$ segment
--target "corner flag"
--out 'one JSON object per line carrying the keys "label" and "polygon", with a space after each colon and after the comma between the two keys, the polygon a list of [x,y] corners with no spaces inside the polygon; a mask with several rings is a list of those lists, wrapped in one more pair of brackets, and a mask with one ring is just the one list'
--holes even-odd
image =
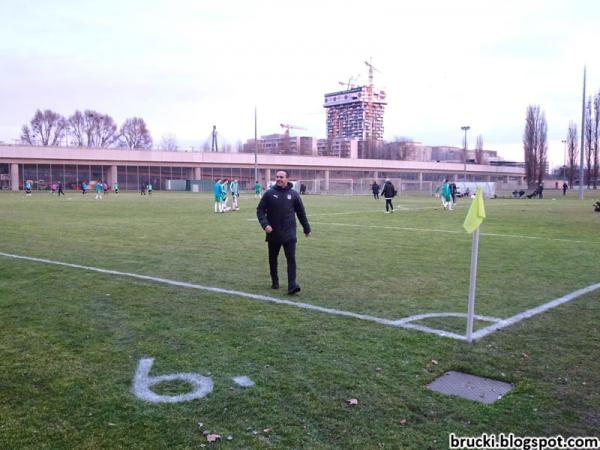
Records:
{"label": "corner flag", "polygon": [[468,211],[467,215],[463,224],[464,229],[469,233],[473,233],[481,224],[486,216],[481,188],[477,186],[475,197]]}

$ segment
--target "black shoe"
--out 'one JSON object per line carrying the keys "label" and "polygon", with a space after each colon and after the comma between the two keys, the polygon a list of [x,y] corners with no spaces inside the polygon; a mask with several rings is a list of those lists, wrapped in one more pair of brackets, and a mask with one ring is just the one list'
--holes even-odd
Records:
{"label": "black shoe", "polygon": [[287,294],[289,295],[293,295],[301,291],[301,290],[300,286],[296,285],[290,288],[289,287]]}
{"label": "black shoe", "polygon": [[278,282],[274,282],[273,284],[272,282],[271,288],[274,289],[279,289],[279,284]]}

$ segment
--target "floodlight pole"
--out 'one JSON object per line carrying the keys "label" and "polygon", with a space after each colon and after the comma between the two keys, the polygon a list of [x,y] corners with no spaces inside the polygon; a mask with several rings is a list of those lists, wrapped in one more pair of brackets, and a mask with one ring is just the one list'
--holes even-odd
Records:
{"label": "floodlight pole", "polygon": [[581,137],[580,156],[579,179],[579,199],[583,201],[584,195],[583,189],[584,177],[584,145],[585,123],[585,107],[586,85],[586,68],[584,65],[583,82],[582,110],[581,131]]}
{"label": "floodlight pole", "polygon": [[467,180],[467,132],[470,128],[470,126],[462,126],[461,128],[464,132],[464,145],[463,149],[464,167],[464,181],[466,184]]}
{"label": "floodlight pole", "polygon": [[255,183],[258,182],[258,178],[257,157],[258,150],[257,129],[257,110],[255,106],[254,117],[254,125],[255,131],[254,135],[255,135],[254,157],[254,167]]}
{"label": "floodlight pole", "polygon": [[566,177],[567,159],[567,140],[561,140],[561,141],[564,145],[564,152],[563,171],[563,180],[566,181]]}

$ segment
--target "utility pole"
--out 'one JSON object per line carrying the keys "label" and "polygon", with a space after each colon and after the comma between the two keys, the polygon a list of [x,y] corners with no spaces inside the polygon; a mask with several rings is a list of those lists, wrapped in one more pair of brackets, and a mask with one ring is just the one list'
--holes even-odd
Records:
{"label": "utility pole", "polygon": [[579,199],[583,201],[584,195],[583,189],[584,179],[584,146],[585,124],[585,107],[586,85],[586,68],[584,65],[583,84],[582,109],[581,134],[580,158],[579,177]]}
{"label": "utility pole", "polygon": [[463,149],[464,149],[463,153],[464,165],[464,181],[466,184],[467,178],[467,168],[466,170],[467,162],[467,132],[470,128],[470,126],[462,126],[461,128],[464,132],[464,145]]}

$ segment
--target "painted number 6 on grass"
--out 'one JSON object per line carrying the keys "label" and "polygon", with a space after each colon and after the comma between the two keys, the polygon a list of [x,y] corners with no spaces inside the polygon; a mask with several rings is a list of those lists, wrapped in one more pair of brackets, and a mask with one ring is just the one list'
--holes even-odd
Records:
{"label": "painted number 6 on grass", "polygon": [[[140,399],[152,403],[174,403],[188,401],[205,397],[208,394],[213,391],[213,383],[211,378],[205,377],[196,373],[180,373],[155,376],[149,375],[155,358],[145,358],[140,360],[135,375],[132,389],[134,394]],[[167,395],[159,395],[152,391],[151,387],[162,382],[180,380],[192,385],[192,391],[185,394],[171,396]]]}

